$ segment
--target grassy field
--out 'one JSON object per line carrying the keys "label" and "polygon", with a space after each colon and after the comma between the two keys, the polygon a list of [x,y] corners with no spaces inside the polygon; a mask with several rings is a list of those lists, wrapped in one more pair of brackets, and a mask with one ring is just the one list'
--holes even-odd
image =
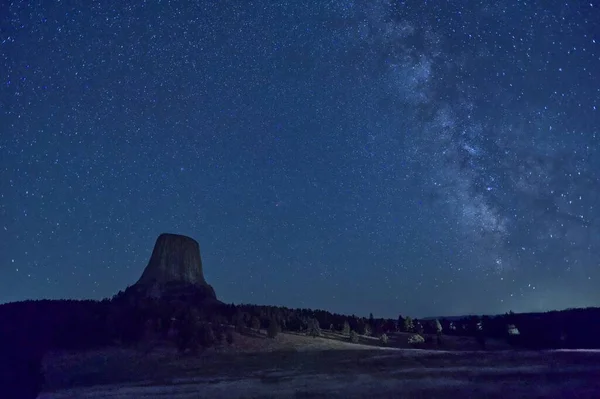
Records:
{"label": "grassy field", "polygon": [[[587,351],[549,351],[539,352],[502,350],[490,351],[411,349],[390,347],[384,348],[344,342],[338,339],[314,338],[282,333],[274,339],[238,336],[236,346],[210,349],[196,356],[181,356],[169,347],[129,349],[111,349],[81,353],[56,353],[48,355],[45,362],[47,381],[45,392],[39,398],[166,398],[316,398],[320,397],[357,398],[375,395],[382,397],[413,398],[447,397],[452,394],[457,398],[600,398],[600,353]],[[363,337],[363,342],[376,343],[367,337]]]}

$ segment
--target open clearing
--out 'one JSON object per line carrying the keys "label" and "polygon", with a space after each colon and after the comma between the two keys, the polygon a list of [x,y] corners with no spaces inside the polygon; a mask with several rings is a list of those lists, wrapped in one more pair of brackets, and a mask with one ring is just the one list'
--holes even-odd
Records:
{"label": "open clearing", "polygon": [[354,398],[371,397],[414,398],[447,397],[452,394],[457,398],[600,398],[600,353],[591,351],[521,351],[503,350],[486,352],[476,351],[443,351],[382,348],[323,339],[280,334],[275,340],[249,341],[257,346],[247,345],[237,349],[225,348],[208,350],[196,356],[180,356],[170,348],[158,347],[151,351],[119,349],[111,349],[77,354],[57,353],[49,355],[45,362],[47,385],[40,399],[90,398],[151,398],[155,399],[228,398]]}

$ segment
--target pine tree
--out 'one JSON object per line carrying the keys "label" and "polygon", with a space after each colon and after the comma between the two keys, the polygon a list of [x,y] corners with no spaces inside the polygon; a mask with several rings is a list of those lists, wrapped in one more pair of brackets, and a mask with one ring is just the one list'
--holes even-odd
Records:
{"label": "pine tree", "polygon": [[251,320],[251,328],[254,330],[259,331],[261,326],[261,324],[260,320],[257,316],[253,316]]}
{"label": "pine tree", "polygon": [[246,329],[246,324],[244,320],[244,314],[240,311],[239,311],[234,314],[233,319],[233,323],[235,327],[236,332],[241,333],[245,331]]}
{"label": "pine tree", "polygon": [[401,331],[403,328],[405,319],[401,316],[403,315],[399,315],[396,325],[396,331]]}
{"label": "pine tree", "polygon": [[319,323],[317,319],[316,318],[312,318],[308,320],[307,333],[310,336],[314,337],[321,336],[321,331]]}
{"label": "pine tree", "polygon": [[267,332],[267,336],[270,338],[275,338],[280,331],[280,328],[278,323],[273,319],[271,319],[268,326]]}
{"label": "pine tree", "polygon": [[435,324],[435,328],[436,334],[441,334],[443,330],[442,326],[439,320],[437,318],[434,322]]}
{"label": "pine tree", "polygon": [[346,320],[343,325],[342,334],[345,336],[350,336],[350,326],[348,321]]}
{"label": "pine tree", "polygon": [[437,344],[440,345],[442,344],[442,333],[443,329],[441,324],[439,320],[437,318],[435,321],[435,328],[437,340]]}
{"label": "pine tree", "polygon": [[388,343],[388,338],[387,333],[386,335],[385,333],[381,335],[380,338],[381,343],[385,345]]}

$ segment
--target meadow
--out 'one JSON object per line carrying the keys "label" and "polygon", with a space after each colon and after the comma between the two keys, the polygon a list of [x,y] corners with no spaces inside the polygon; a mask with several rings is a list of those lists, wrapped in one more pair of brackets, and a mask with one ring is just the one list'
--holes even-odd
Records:
{"label": "meadow", "polygon": [[40,399],[93,398],[175,398],[361,398],[374,396],[396,398],[436,398],[440,397],[475,398],[600,398],[600,352],[593,350],[554,350],[536,351],[516,350],[503,346],[501,342],[491,343],[489,351],[477,350],[475,342],[457,337],[448,337],[444,342],[447,349],[437,349],[401,347],[406,334],[393,334],[387,346],[380,345],[376,339],[362,336],[359,344],[348,343],[338,334],[331,333],[315,338],[297,334],[280,333],[272,340],[260,334],[254,336],[236,335],[236,344],[206,349],[197,354],[179,354],[174,348],[157,343],[131,348],[112,348],[83,352],[54,352],[47,355],[44,361],[46,384]]}

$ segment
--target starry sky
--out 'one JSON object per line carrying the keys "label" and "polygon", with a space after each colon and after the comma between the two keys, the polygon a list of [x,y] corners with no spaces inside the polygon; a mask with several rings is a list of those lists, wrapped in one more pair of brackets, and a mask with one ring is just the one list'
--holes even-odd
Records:
{"label": "starry sky", "polygon": [[600,4],[596,2],[532,1],[528,2],[355,0],[301,1],[21,1],[0,4],[0,302],[45,298],[107,298],[136,281],[146,265],[157,236],[163,232],[185,234],[199,240],[206,278],[224,302],[282,305],[380,317],[451,315],[532,311],[600,305]]}

